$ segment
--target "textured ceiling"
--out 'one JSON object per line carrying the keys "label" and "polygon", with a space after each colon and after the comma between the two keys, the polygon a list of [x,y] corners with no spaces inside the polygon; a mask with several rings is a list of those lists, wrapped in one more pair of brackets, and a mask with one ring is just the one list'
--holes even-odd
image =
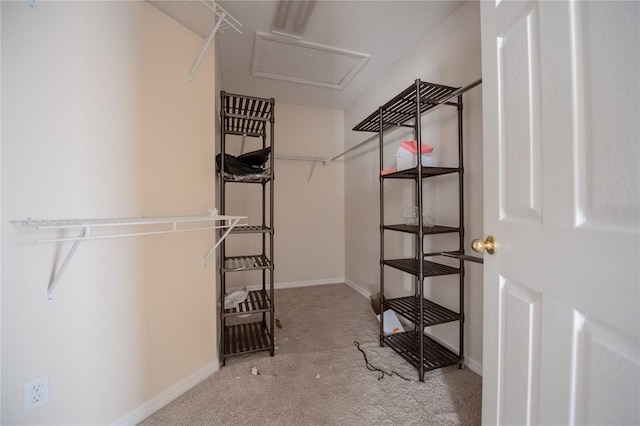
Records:
{"label": "textured ceiling", "polygon": [[[263,97],[273,97],[280,102],[328,108],[345,109],[380,76],[390,69],[396,62],[428,34],[462,2],[454,1],[317,1],[301,41],[370,55],[368,61],[343,89],[329,88],[251,75],[256,31],[270,34],[277,1],[245,1],[229,0],[217,2],[242,24],[243,34],[228,32],[216,36],[218,58],[220,65],[224,90]],[[297,60],[304,60],[304,55],[297,55]]]}
{"label": "textured ceiling", "polygon": [[[260,38],[257,33],[276,36],[271,32],[277,1],[226,0],[216,2],[242,24],[242,35],[233,30],[216,34],[217,58],[220,63],[222,89],[232,92],[268,98],[273,97],[278,101],[292,104],[339,109],[345,109],[365,90],[462,3],[461,1],[390,1],[339,1],[317,0],[302,39],[277,36],[284,42],[270,45],[265,53],[264,46],[257,46],[262,50],[255,50]],[[342,54],[331,56],[335,51],[359,54],[365,59],[357,62]],[[206,30],[197,30],[188,22],[189,18],[180,18],[181,22],[199,33]],[[198,7],[197,2],[185,1],[186,7]]]}

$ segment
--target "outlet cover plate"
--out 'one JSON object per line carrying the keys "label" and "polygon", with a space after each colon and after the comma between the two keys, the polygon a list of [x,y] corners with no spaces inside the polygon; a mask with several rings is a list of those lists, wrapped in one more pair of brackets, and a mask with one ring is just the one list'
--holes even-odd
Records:
{"label": "outlet cover plate", "polygon": [[24,411],[26,412],[48,403],[49,395],[48,375],[45,375],[24,383]]}

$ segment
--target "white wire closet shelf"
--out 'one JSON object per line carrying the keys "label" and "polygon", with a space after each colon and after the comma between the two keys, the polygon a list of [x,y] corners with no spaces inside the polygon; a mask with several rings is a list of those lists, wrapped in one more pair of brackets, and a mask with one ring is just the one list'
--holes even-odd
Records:
{"label": "white wire closet shelf", "polygon": [[224,32],[231,29],[241,34],[242,24],[228,12],[215,2],[211,0],[188,0],[184,1],[146,0],[183,25],[200,36],[201,38],[206,39],[216,32]]}
{"label": "white wire closet shelf", "polygon": [[200,64],[207,49],[217,32],[224,33],[225,30],[232,29],[241,34],[240,28],[242,24],[214,1],[208,0],[167,1],[163,0],[146,0],[168,15],[206,40],[204,45],[189,74],[189,81],[193,81],[193,78]]}
{"label": "white wire closet shelf", "polygon": [[[41,230],[81,230],[77,236],[70,236],[37,240],[38,243],[59,242],[74,242],[65,259],[49,284],[45,301],[50,304],[53,300],[53,292],[81,241],[114,238],[164,234],[169,233],[225,229],[225,231],[204,256],[202,260],[204,267],[211,255],[220,244],[239,223],[245,216],[218,215],[216,211],[210,211],[209,215],[136,217],[114,218],[65,219],[36,220],[29,218],[22,220],[16,220],[9,222],[23,227]],[[214,222],[224,222],[218,225]],[[151,227],[153,229],[142,229]]]}

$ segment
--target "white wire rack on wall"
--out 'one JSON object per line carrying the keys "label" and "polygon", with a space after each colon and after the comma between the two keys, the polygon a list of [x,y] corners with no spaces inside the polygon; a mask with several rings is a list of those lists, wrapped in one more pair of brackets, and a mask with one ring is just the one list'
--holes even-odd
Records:
{"label": "white wire rack on wall", "polygon": [[[204,256],[202,260],[204,267],[211,255],[220,244],[235,227],[240,225],[240,221],[247,218],[243,216],[218,215],[216,211],[210,210],[209,215],[193,216],[109,218],[36,220],[30,219],[12,221],[10,223],[23,227],[41,230],[79,230],[79,235],[37,240],[38,243],[61,242],[70,242],[74,243],[63,262],[48,285],[45,301],[50,304],[53,300],[53,292],[79,245],[83,241],[101,239],[164,234],[168,233],[225,229],[225,231]],[[129,232],[121,232],[126,229]]]}
{"label": "white wire rack on wall", "polygon": [[229,13],[212,0],[186,1],[147,0],[152,4],[206,40],[206,41],[200,53],[189,74],[189,81],[192,81],[194,75],[202,60],[205,53],[216,33],[223,32],[228,29],[232,29],[241,34],[240,28],[242,24]]}

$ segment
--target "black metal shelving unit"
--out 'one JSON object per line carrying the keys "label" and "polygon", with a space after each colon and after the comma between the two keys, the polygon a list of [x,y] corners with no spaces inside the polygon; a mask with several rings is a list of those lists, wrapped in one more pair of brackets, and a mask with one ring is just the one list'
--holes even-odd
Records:
{"label": "black metal shelving unit", "polygon": [[[225,214],[227,206],[228,186],[245,184],[261,186],[261,212],[260,223],[235,227],[220,245],[220,295],[221,299],[220,320],[221,328],[220,347],[221,359],[223,366],[228,357],[259,351],[270,351],[270,355],[274,356],[274,230],[273,226],[274,210],[274,116],[275,100],[228,93],[221,90],[221,158],[219,170],[220,176],[220,204],[221,214]],[[247,137],[259,139],[262,148],[270,148],[271,152],[264,172],[256,175],[236,176],[223,173],[225,156],[231,143],[244,143]],[[247,299],[235,307],[224,309],[224,297],[227,293],[227,274],[242,274],[248,271],[259,271],[261,278],[261,289],[249,291]],[[245,255],[229,255],[227,247],[234,235],[252,235],[260,240],[261,252]],[[230,136],[236,136],[229,142]]]}
{"label": "black metal shelving unit", "polygon": [[[445,86],[418,80],[353,128],[354,131],[377,132],[379,136],[380,171],[384,168],[384,134],[398,127],[412,128],[418,145],[417,153],[421,153],[421,116],[439,106],[456,108],[458,119],[458,167],[424,167],[418,154],[417,167],[380,176],[380,276],[381,312],[390,309],[413,324],[413,329],[402,333],[385,335],[383,316],[380,317],[380,346],[388,345],[418,369],[420,381],[424,381],[424,372],[454,364],[464,367],[464,261],[479,261],[464,253],[463,125],[462,120],[463,102],[460,88]],[[455,173],[458,178],[459,226],[425,226],[423,218],[423,179]],[[385,223],[384,210],[384,182],[393,179],[403,179],[413,182],[415,206],[418,223],[414,225]],[[425,278],[457,274],[459,278],[459,308],[457,312],[425,298]],[[393,268],[414,276],[414,294],[405,297],[385,299],[385,268]],[[413,256],[399,259],[389,259],[385,257],[385,236],[387,232],[408,233],[414,235]],[[455,352],[425,335],[424,331],[427,327],[450,322],[459,322],[459,352]],[[444,252],[424,253],[423,238],[437,234],[458,234],[458,250]],[[438,256],[454,258],[458,261],[458,266],[454,267],[434,261]]]}

